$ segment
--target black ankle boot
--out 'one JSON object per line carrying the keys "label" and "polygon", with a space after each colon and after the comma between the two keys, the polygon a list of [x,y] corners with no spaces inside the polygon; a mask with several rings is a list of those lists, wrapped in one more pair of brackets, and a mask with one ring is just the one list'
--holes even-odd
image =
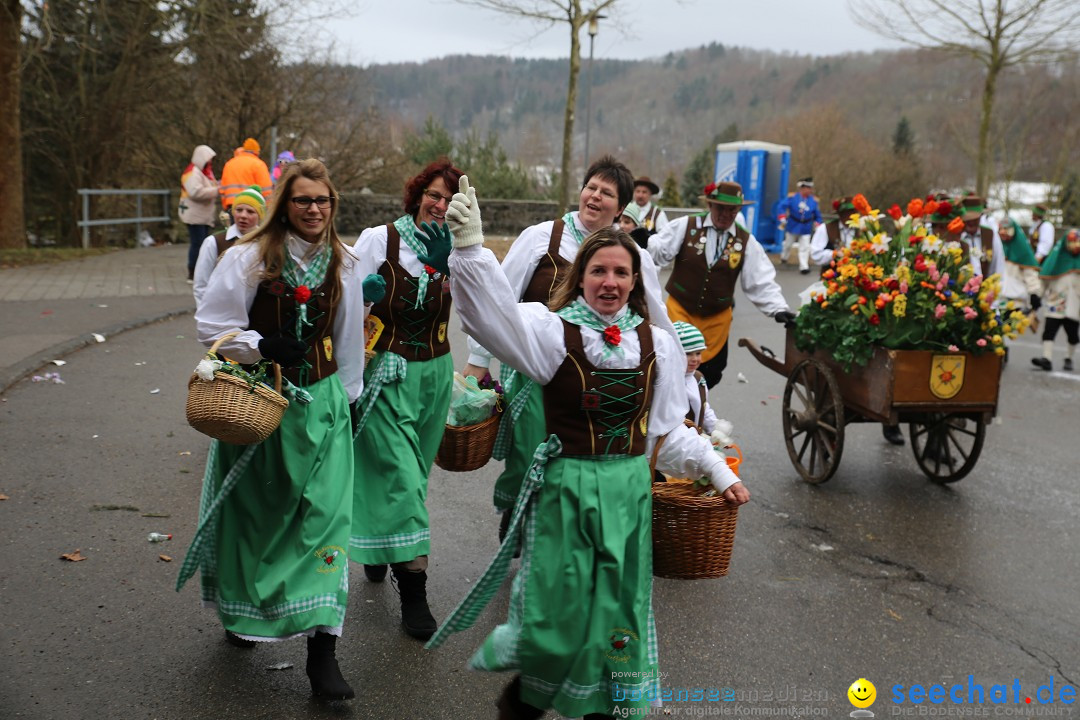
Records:
{"label": "black ankle boot", "polygon": [[521,684],[520,675],[516,677],[507,685],[496,704],[499,713],[498,720],[537,720],[544,715],[544,711],[520,700],[520,690]]}
{"label": "black ankle boot", "polygon": [[383,582],[386,576],[388,568],[388,565],[384,564],[372,565],[365,564],[363,567],[366,578],[371,582],[378,583]]}
{"label": "black ankle boot", "polygon": [[882,433],[884,438],[890,443],[894,445],[901,446],[905,445],[905,439],[898,425],[882,425]]}
{"label": "black ankle boot", "polygon": [[306,671],[315,697],[332,700],[352,699],[355,693],[342,676],[335,654],[337,637],[326,633],[318,632],[307,640],[307,653]]}
{"label": "black ankle boot", "polygon": [[426,571],[414,572],[393,564],[391,568],[400,596],[402,615],[402,624],[407,634],[415,638],[426,641],[437,631],[437,624],[429,609],[426,596]]}

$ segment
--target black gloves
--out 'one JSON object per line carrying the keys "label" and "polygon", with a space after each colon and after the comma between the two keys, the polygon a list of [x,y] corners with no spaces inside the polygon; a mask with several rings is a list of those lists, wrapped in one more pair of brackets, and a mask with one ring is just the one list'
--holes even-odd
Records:
{"label": "black gloves", "polygon": [[258,344],[259,352],[263,357],[274,361],[283,367],[291,367],[301,362],[308,351],[308,345],[294,338],[281,336],[274,337],[263,337]]}
{"label": "black gloves", "polygon": [[647,249],[650,235],[648,229],[642,227],[638,227],[631,231],[629,234],[634,241],[643,249]]}
{"label": "black gloves", "polygon": [[1033,311],[1039,310],[1041,306],[1041,300],[1039,296],[1035,294],[1030,294],[1030,306]]}
{"label": "black gloves", "polygon": [[779,323],[781,323],[787,328],[793,328],[795,324],[796,316],[795,314],[789,311],[780,311],[773,315],[774,320]]}

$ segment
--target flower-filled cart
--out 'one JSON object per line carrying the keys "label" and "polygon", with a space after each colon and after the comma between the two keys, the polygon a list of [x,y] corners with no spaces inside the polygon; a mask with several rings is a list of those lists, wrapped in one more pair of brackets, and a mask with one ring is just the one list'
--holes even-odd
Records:
{"label": "flower-filled cart", "polygon": [[1014,337],[1028,326],[1028,318],[999,298],[1000,278],[978,274],[980,256],[961,242],[954,226],[935,236],[926,222],[938,203],[913,199],[906,214],[896,205],[889,212],[891,223],[860,196],[855,196],[856,211],[848,222],[856,234],[848,247],[837,249],[820,282],[811,287],[793,327],[788,328],[783,359],[747,338],[738,340],[761,364],[787,377],[783,400],[783,430],[790,459],[803,480],[816,484],[830,480],[842,457],[845,425],[853,422],[908,423],[912,449],[918,466],[933,482],[950,483],[964,478],[976,464],[984,442],[986,427],[996,412],[1005,337]]}

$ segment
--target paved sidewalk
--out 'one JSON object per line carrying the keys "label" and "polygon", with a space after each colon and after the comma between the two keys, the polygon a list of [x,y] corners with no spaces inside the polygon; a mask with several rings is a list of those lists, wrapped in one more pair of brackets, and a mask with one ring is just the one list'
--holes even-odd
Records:
{"label": "paved sidewalk", "polygon": [[187,245],[178,244],[126,250],[79,260],[0,271],[0,393],[54,359],[58,359],[96,340],[92,334],[110,336],[163,319],[193,312],[194,306],[190,285],[186,282]]}

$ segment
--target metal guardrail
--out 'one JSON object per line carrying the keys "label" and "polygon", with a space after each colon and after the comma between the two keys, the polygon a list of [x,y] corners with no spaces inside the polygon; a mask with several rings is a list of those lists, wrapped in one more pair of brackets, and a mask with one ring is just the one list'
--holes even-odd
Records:
{"label": "metal guardrail", "polygon": [[[135,237],[137,247],[142,230],[142,224],[150,222],[172,222],[170,197],[172,191],[167,189],[78,189],[77,193],[81,196],[82,218],[76,225],[82,229],[82,248],[90,248],[90,227],[129,224],[136,224]],[[123,196],[126,195],[136,195],[136,216],[131,218],[90,219],[90,196]],[[143,216],[143,196],[156,196],[162,196],[162,214],[158,216]]]}

